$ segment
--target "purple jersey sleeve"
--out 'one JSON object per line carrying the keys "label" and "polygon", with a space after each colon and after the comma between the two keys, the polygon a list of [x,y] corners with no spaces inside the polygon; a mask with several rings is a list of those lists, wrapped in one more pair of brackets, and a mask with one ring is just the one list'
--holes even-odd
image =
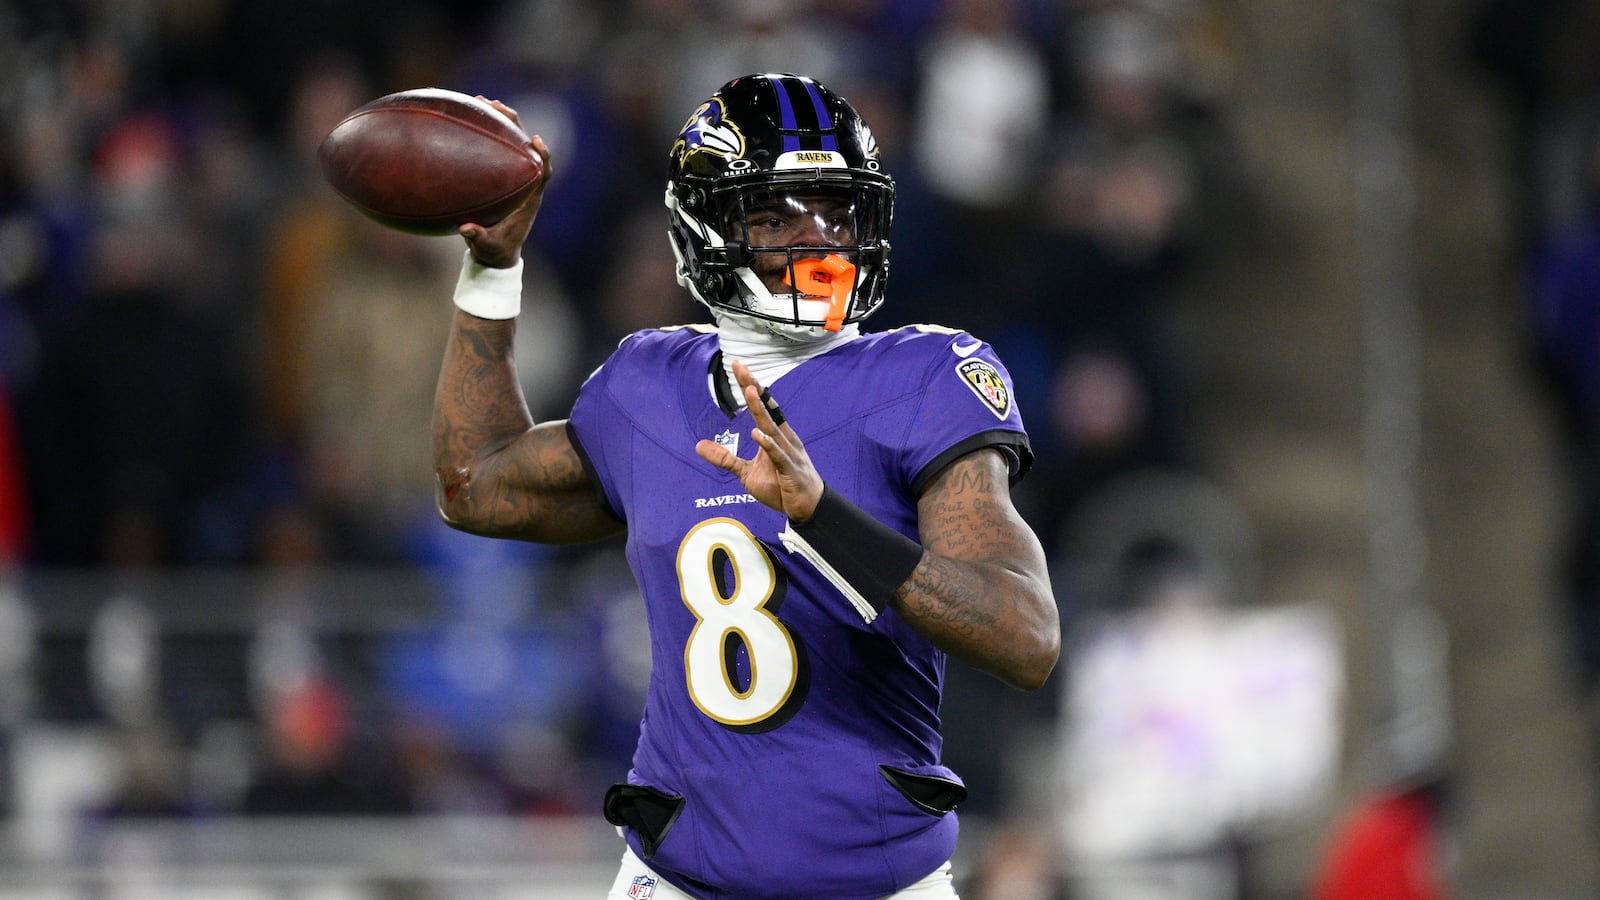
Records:
{"label": "purple jersey sleeve", "polygon": [[983,445],[1004,448],[1011,464],[1013,482],[1020,479],[1032,464],[1032,456],[1008,373],[989,345],[965,333],[951,333],[924,325],[923,341],[944,343],[947,351],[914,355],[905,375],[908,383],[919,384],[919,402],[907,409],[905,419],[892,419],[882,424],[904,429],[897,435],[885,433],[884,438],[899,447],[898,470],[914,495],[919,494],[928,481],[954,459]]}

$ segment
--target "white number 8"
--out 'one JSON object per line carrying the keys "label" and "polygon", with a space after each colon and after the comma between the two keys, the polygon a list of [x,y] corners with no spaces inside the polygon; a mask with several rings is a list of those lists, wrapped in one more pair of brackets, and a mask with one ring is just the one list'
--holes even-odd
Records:
{"label": "white number 8", "polygon": [[[731,727],[754,726],[781,712],[789,711],[801,673],[800,653],[790,632],[767,607],[780,583],[775,562],[743,524],[728,518],[714,518],[698,524],[688,532],[678,548],[677,567],[682,599],[697,621],[685,648],[684,662],[689,696],[705,716]],[[749,684],[741,688],[733,671],[734,641],[742,642],[749,660]],[[733,575],[724,586],[718,570],[726,562]]]}

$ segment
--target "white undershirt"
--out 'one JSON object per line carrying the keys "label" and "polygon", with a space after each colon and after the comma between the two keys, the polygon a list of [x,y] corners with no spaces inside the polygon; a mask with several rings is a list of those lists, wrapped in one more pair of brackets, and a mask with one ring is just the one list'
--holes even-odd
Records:
{"label": "white undershirt", "polygon": [[746,364],[761,386],[767,387],[805,361],[827,352],[860,336],[858,323],[844,325],[838,333],[826,333],[818,339],[810,341],[794,341],[779,337],[767,329],[760,320],[718,309],[714,314],[718,326],[719,343],[723,353],[723,366],[737,406],[744,407],[744,397],[732,372],[732,361],[739,360]]}

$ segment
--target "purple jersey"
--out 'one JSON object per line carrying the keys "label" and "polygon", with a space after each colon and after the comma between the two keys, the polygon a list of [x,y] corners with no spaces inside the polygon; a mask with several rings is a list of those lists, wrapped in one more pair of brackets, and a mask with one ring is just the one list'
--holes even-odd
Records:
{"label": "purple jersey", "polygon": [[[715,439],[747,459],[756,453],[749,411],[729,416],[717,402],[708,379],[720,351],[715,334],[696,327],[634,333],[584,385],[569,424],[611,510],[627,524],[627,554],[645,600],[652,642],[652,674],[630,781],[685,800],[649,863],[662,875],[697,896],[875,898],[893,893],[929,874],[953,855],[957,816],[904,790],[909,781],[948,786],[963,796],[958,777],[940,764],[939,712],[945,657],[889,609],[868,625],[835,586],[778,540],[785,518],[748,495],[736,477],[702,460],[693,449],[698,439]],[[919,326],[862,336],[799,366],[768,386],[826,483],[874,517],[916,540],[916,498],[927,481],[953,459],[980,446],[1002,446],[1026,465],[1028,445],[1005,371],[988,346],[962,332]],[[644,856],[637,834],[629,829],[629,843]]]}

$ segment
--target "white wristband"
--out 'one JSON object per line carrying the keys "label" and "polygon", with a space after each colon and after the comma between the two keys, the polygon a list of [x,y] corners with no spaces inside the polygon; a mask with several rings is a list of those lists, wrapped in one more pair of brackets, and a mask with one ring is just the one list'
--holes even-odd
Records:
{"label": "white wristband", "polygon": [[501,320],[515,318],[520,312],[522,288],[523,261],[520,257],[510,268],[491,268],[476,262],[469,249],[465,254],[454,297],[455,306],[478,318]]}

